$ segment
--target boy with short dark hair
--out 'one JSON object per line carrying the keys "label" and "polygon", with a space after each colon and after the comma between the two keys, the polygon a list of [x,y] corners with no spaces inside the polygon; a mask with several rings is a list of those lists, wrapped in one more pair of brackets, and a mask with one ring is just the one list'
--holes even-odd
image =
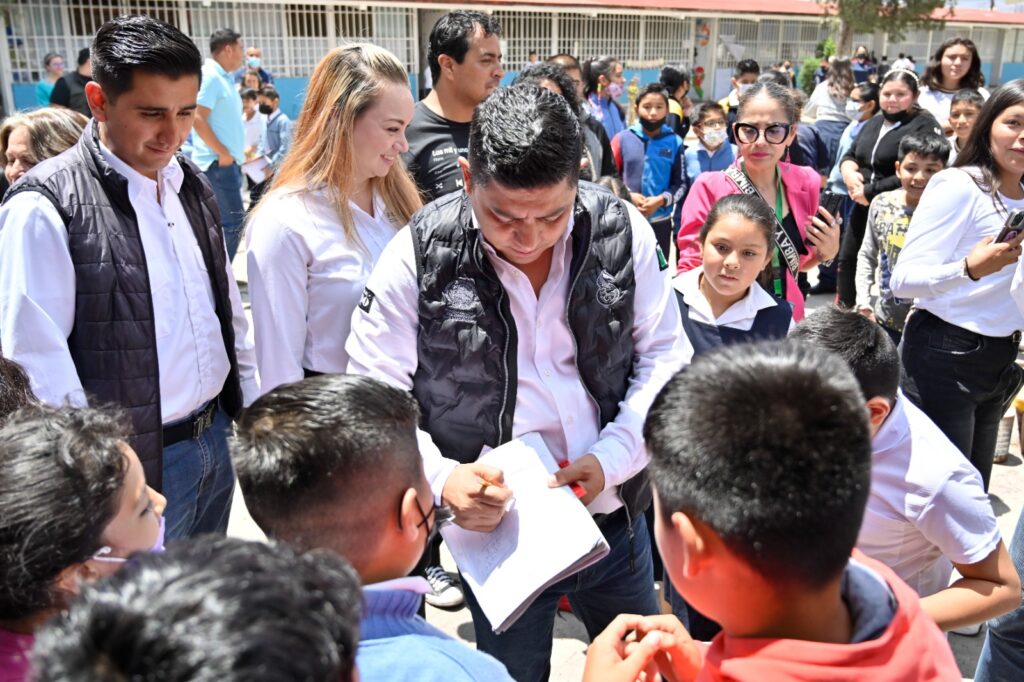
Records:
{"label": "boy with short dark hair", "polygon": [[[791,336],[843,357],[857,379],[868,407],[873,451],[871,493],[856,546],[867,555],[887,565],[921,596],[921,607],[944,630],[972,626],[1008,612],[1020,602],[1020,582],[1002,539],[979,473],[923,412],[899,393],[900,361],[896,346],[882,328],[854,312],[830,307],[816,311],[799,325]],[[961,577],[949,585],[954,566]]]}
{"label": "boy with short dark hair", "polygon": [[[912,215],[930,178],[945,168],[950,148],[945,138],[933,133],[913,133],[900,140],[896,173],[902,188],[879,194],[871,201],[864,238],[857,258],[856,279],[856,301],[857,311],[880,324],[898,345],[912,301],[896,298],[890,288],[890,277],[903,246]],[[871,294],[877,284],[878,296]]]}
{"label": "boy with short dark hair", "polygon": [[[959,670],[944,636],[921,608],[916,595],[886,567],[853,551],[870,488],[871,448],[868,421],[856,379],[838,356],[790,341],[731,347],[701,356],[669,382],[652,405],[643,431],[651,457],[659,547],[673,585],[702,612],[722,624],[723,631],[707,646],[693,642],[675,618],[622,616],[590,648],[584,680],[612,682],[655,665],[674,679],[723,680],[960,680]],[[636,631],[640,644],[628,650],[618,644],[629,631]]]}
{"label": "boy with short dark hair", "polygon": [[752,59],[745,59],[739,61],[734,68],[734,73],[731,79],[732,89],[727,96],[718,102],[726,113],[727,125],[727,135],[730,143],[735,143],[733,135],[733,127],[737,119],[740,98],[757,80],[761,73],[759,63]]}
{"label": "boy with short dark hair", "polygon": [[325,375],[279,386],[257,400],[244,412],[231,447],[239,482],[253,519],[270,538],[286,542],[299,550],[330,549],[350,561],[365,585],[358,664],[362,679],[475,680],[494,682],[510,679],[499,662],[454,640],[416,616],[423,594],[431,590],[425,578],[406,578],[441,525],[451,518],[449,509],[435,506],[417,444],[419,409],[409,393],[364,376]]}
{"label": "boy with short dark hair", "polygon": [[969,88],[964,88],[955,93],[951,101],[950,108],[949,123],[954,133],[947,138],[952,148],[948,163],[952,165],[968,139],[985,100],[978,90]]}

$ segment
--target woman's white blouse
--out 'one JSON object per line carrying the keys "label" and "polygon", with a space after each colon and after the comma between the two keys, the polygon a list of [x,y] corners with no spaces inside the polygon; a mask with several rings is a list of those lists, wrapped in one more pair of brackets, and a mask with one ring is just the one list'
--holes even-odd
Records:
{"label": "woman's white blouse", "polygon": [[353,239],[346,237],[337,212],[324,189],[311,190],[278,190],[265,197],[247,226],[249,292],[254,326],[257,360],[263,394],[279,385],[304,378],[304,369],[326,374],[344,372],[348,363],[345,345],[349,333],[352,314],[361,297],[365,282],[384,248],[400,227],[387,214],[381,197],[375,196],[373,217],[349,201],[354,222]]}

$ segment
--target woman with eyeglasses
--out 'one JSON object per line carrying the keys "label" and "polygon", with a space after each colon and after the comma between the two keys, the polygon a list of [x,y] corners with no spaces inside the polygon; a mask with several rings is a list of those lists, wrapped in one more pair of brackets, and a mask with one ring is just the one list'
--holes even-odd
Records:
{"label": "woman with eyeglasses", "polygon": [[45,71],[41,80],[36,84],[35,91],[36,106],[41,107],[49,107],[50,103],[50,98],[57,80],[64,74],[65,62],[63,56],[55,52],[51,52],[44,55],[43,64]]}
{"label": "woman with eyeglasses", "polygon": [[942,130],[935,118],[917,104],[919,85],[917,75],[908,70],[896,69],[888,72],[881,82],[879,96],[881,113],[864,124],[852,147],[840,161],[840,170],[850,197],[856,204],[850,214],[849,224],[844,231],[838,265],[838,304],[850,308],[856,303],[856,287],[855,280],[857,256],[864,236],[870,202],[877,195],[900,187],[900,181],[896,174],[899,142],[908,134],[929,132],[941,135]]}
{"label": "woman with eyeglasses", "polygon": [[776,218],[775,249],[763,281],[770,293],[792,303],[794,320],[802,320],[804,313],[804,301],[796,279],[798,273],[835,258],[839,248],[838,220],[818,205],[821,177],[814,169],[796,166],[783,161],[789,146],[795,142],[800,112],[798,103],[790,90],[772,82],[757,82],[742,96],[733,130],[739,153],[736,162],[726,170],[701,174],[690,189],[683,207],[681,224],[678,237],[679,272],[690,270],[702,264],[700,231],[712,207],[719,198],[731,194],[744,193],[758,196],[773,209]]}

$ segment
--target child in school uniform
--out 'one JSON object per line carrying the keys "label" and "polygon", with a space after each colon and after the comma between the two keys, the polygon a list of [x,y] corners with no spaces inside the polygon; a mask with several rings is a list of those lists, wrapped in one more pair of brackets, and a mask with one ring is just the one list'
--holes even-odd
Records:
{"label": "child in school uniform", "polygon": [[772,295],[759,284],[758,279],[771,261],[775,220],[770,208],[758,197],[742,194],[724,196],[714,204],[699,235],[703,257],[702,265],[675,277],[674,287],[681,314],[683,330],[694,355],[735,343],[785,337],[794,324],[791,304]]}
{"label": "child in school uniform", "polygon": [[673,232],[672,218],[675,205],[683,199],[687,184],[683,162],[684,141],[666,124],[669,97],[659,84],[651,84],[642,90],[636,98],[637,123],[615,135],[611,142],[612,152],[619,172],[630,193],[632,203],[640,210],[650,223],[663,254],[668,254]]}
{"label": "child in school uniform", "polygon": [[[925,132],[909,134],[899,142],[896,172],[902,188],[879,194],[871,201],[864,238],[858,254],[856,276],[857,311],[879,323],[898,345],[901,339],[904,325],[913,301],[895,297],[890,287],[890,280],[905,239],[913,213],[931,177],[945,168],[950,151],[950,144],[940,135]],[[871,292],[877,283],[878,296]]]}

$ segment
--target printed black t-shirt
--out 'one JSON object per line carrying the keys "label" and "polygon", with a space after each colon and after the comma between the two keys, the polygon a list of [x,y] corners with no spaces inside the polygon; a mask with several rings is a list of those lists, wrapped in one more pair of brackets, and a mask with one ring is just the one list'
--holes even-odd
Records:
{"label": "printed black t-shirt", "polygon": [[426,202],[462,188],[464,183],[457,161],[460,156],[468,157],[468,147],[470,124],[456,122],[440,117],[421,101],[416,105],[412,120],[405,133],[410,147],[403,159]]}

